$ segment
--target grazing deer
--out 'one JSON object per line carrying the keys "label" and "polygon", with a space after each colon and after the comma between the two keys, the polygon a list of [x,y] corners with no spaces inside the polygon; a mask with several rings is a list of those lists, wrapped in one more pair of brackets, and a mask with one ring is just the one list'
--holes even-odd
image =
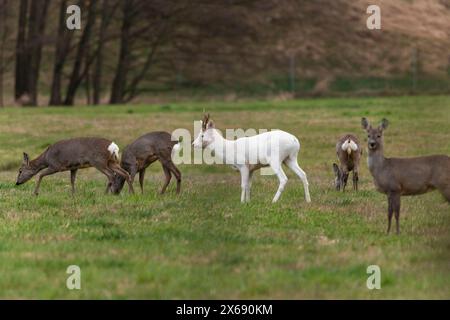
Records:
{"label": "grazing deer", "polygon": [[[179,143],[171,140],[171,134],[166,132],[152,132],[142,136],[126,147],[123,153],[121,161],[121,167],[129,173],[133,184],[136,173],[139,173],[139,181],[142,194],[143,192],[143,187],[145,171],[148,166],[158,159],[162,165],[166,180],[160,194],[164,193],[171,179],[173,173],[177,181],[177,194],[180,193],[181,181],[181,173],[171,159],[172,151],[177,150],[181,148]],[[124,176],[116,175],[111,189],[114,194],[119,194],[124,184]]]}
{"label": "grazing deer", "polygon": [[340,166],[333,162],[333,168],[335,175],[335,184],[336,190],[340,190],[345,191],[345,189],[350,171],[353,171],[353,189],[358,191],[358,181],[359,179],[358,172],[360,160],[362,153],[362,149],[356,136],[351,134],[346,134],[338,140],[336,146],[336,150],[337,156],[339,160]]}
{"label": "grazing deer", "polygon": [[41,181],[43,177],[59,172],[67,171],[71,171],[71,180],[72,194],[75,194],[75,182],[77,170],[83,168],[94,167],[107,176],[108,180],[106,194],[110,189],[115,174],[122,176],[127,180],[130,192],[134,193],[129,174],[121,168],[118,161],[119,149],[115,143],[109,140],[101,138],[76,138],[57,142],[50,146],[39,156],[35,159],[30,161],[27,153],[23,153],[23,162],[19,170],[16,185],[23,184],[40,172],[34,192],[35,195],[38,195]]}
{"label": "grazing deer", "polygon": [[282,163],[286,164],[290,169],[296,173],[303,183],[306,201],[310,202],[309,186],[306,174],[299,166],[297,162],[297,158],[300,148],[300,144],[297,138],[291,134],[280,130],[276,130],[249,137],[243,137],[233,141],[225,139],[215,128],[213,121],[209,119],[209,114],[204,116],[202,123],[202,129],[193,143],[194,148],[208,148],[214,152],[216,157],[226,164],[229,164],[241,172],[241,202],[250,201],[250,192],[252,176],[254,172],[262,167],[270,166],[277,176],[279,180],[279,187],[272,201],[273,203],[277,201],[284,189],[288,179],[282,168]]}
{"label": "grazing deer", "polygon": [[373,128],[366,118],[362,118],[361,122],[362,126],[368,133],[368,165],[378,191],[387,195],[388,199],[388,224],[387,233],[390,233],[392,215],[395,213],[397,235],[400,231],[399,223],[400,209],[400,197],[404,195],[417,195],[425,193],[432,190],[437,189],[441,192],[448,202],[450,202],[450,157],[443,155],[437,155],[409,158],[385,158],[383,150],[383,131],[388,127],[388,121],[384,118],[378,128]]}

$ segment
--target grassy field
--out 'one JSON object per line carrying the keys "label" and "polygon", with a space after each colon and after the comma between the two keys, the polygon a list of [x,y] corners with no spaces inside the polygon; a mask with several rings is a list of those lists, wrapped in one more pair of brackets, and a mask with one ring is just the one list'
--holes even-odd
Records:
{"label": "grassy field", "polygon": [[[437,192],[402,199],[401,236],[385,235],[387,199],[375,190],[366,163],[366,153],[363,158],[359,192],[337,193],[333,188],[332,164],[335,160],[334,144],[341,134],[354,131],[364,142],[365,134],[360,127],[361,115],[378,122],[383,116],[391,120],[385,139],[387,156],[411,156],[437,153],[450,154],[450,96],[384,98],[324,99],[278,102],[197,103],[133,106],[21,109],[8,107],[0,112],[0,298],[136,298],[140,299],[181,298],[274,298],[278,299],[329,298],[362,298],[375,299],[398,298],[450,298],[450,207]],[[274,205],[270,203],[278,184],[276,177],[257,175],[253,184],[251,204],[240,204],[240,175],[225,165],[179,165],[183,175],[181,195],[176,197],[174,181],[164,196],[156,194],[164,181],[160,164],[153,164],[147,174],[145,195],[130,195],[126,192],[118,196],[104,195],[105,177],[94,169],[79,171],[76,197],[70,195],[69,172],[44,178],[39,197],[32,196],[35,180],[18,187],[14,185],[23,150],[34,158],[49,144],[66,137],[95,135],[112,139],[122,148],[143,133],[156,130],[193,129],[193,121],[200,118],[204,108],[212,114],[218,128],[279,128],[295,134],[303,144],[298,161],[309,177],[312,204],[305,203],[301,182],[287,169],[289,182],[279,202]],[[73,264],[80,266],[82,273],[82,290],[66,289],[66,268]],[[368,290],[366,268],[373,264],[381,266],[382,290]]]}

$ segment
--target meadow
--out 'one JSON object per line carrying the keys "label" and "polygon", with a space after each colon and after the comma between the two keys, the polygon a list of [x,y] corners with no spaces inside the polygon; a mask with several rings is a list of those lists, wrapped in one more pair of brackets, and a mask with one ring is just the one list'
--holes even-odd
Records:
{"label": "meadow", "polygon": [[[450,207],[439,193],[433,192],[421,196],[402,198],[401,235],[386,235],[387,199],[375,189],[363,154],[360,176],[360,190],[341,193],[334,190],[332,164],[336,161],[335,144],[341,134],[352,132],[365,144],[366,133],[360,128],[360,118],[364,116],[377,123],[385,116],[391,123],[385,134],[385,152],[387,156],[413,156],[431,154],[450,154],[450,96],[422,96],[411,97],[311,99],[283,101],[189,102],[147,105],[80,107],[5,108],[0,110],[0,298],[121,299],[345,299],[450,298]],[[193,129],[193,121],[201,118],[204,109],[210,113],[218,128],[279,128],[296,135],[302,143],[298,162],[308,175],[312,204],[305,203],[301,181],[287,169],[289,181],[279,203],[270,204],[279,182],[275,176],[255,176],[252,189],[252,201],[248,204],[240,204],[240,178],[238,173],[224,165],[179,165],[182,175],[182,193],[177,197],[173,180],[164,196],[158,194],[164,179],[159,162],[147,169],[145,192],[141,195],[136,181],[134,195],[123,192],[118,196],[104,195],[105,177],[94,169],[79,170],[76,195],[71,197],[69,172],[43,178],[39,197],[32,196],[35,179],[21,186],[14,185],[23,150],[34,158],[54,141],[75,136],[100,136],[114,140],[121,148],[144,133],[157,130],[171,131],[177,128]],[[68,290],[66,269],[70,264],[81,267],[81,290]],[[369,290],[366,286],[368,265],[378,265],[381,269],[381,290]]]}

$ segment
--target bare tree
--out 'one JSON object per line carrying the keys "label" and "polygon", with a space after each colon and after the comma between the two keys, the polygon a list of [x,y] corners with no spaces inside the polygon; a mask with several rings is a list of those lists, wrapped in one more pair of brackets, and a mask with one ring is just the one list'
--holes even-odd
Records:
{"label": "bare tree", "polygon": [[[93,57],[88,56],[88,50],[89,42],[92,34],[92,30],[95,23],[95,19],[97,0],[91,0],[88,4],[88,13],[87,22],[84,28],[83,27],[83,32],[77,46],[77,50],[73,67],[69,81],[66,96],[64,101],[64,105],[73,105],[75,100],[76,93],[80,84],[88,72],[89,68],[93,61]],[[84,69],[82,68],[84,63]]]}
{"label": "bare tree", "polygon": [[25,46],[26,48],[26,30],[28,11],[28,0],[20,0],[19,10],[17,39],[16,42],[16,56],[15,63],[16,61],[15,72],[15,99],[17,100],[21,98],[24,94],[27,94],[26,87],[26,66],[27,56]]}
{"label": "bare tree", "polygon": [[107,39],[107,29],[112,19],[114,13],[119,3],[118,1],[114,2],[111,6],[111,0],[103,0],[101,8],[101,19],[98,36],[98,44],[96,57],[93,77],[92,81],[93,89],[93,95],[92,99],[94,105],[98,105],[100,102],[100,97],[102,90],[103,73],[104,59],[105,54],[104,51],[104,46]]}
{"label": "bare tree", "polygon": [[27,80],[28,78],[28,91],[30,95],[30,104],[34,106],[38,104],[37,98],[38,94],[38,88],[37,88],[39,77],[43,43],[44,39],[44,34],[46,22],[46,17],[50,0],[33,0],[31,4],[30,19],[29,17],[28,44],[29,48],[28,55],[29,70]]}
{"label": "bare tree", "polygon": [[[188,1],[177,1],[173,2],[161,1],[144,2],[140,1],[129,1],[123,0],[122,11],[122,22],[120,34],[120,51],[111,91],[110,104],[118,104],[130,101],[139,93],[139,85],[146,77],[150,68],[154,63],[155,57],[159,47],[165,43],[169,38],[174,29],[176,29],[176,18],[182,15],[189,8]],[[132,59],[135,57],[139,57],[139,59]]]}
{"label": "bare tree", "polygon": [[60,4],[59,16],[58,29],[58,33],[56,42],[55,51],[53,70],[53,76],[52,80],[50,98],[49,105],[57,106],[62,104],[62,100],[61,91],[63,71],[66,60],[70,50],[71,39],[72,39],[74,33],[68,30],[65,25],[66,18],[67,0],[62,0]]}
{"label": "bare tree", "polygon": [[27,0],[21,0],[19,8],[19,21],[16,51],[16,82],[15,95],[16,99],[20,100],[22,104],[33,106],[37,105],[38,88],[37,87],[39,76],[41,59],[44,34],[46,23],[46,17],[50,0],[31,0],[30,5]]}
{"label": "bare tree", "polygon": [[133,20],[137,13],[134,7],[134,2],[131,0],[122,0],[122,23],[120,37],[120,50],[119,57],[115,74],[111,91],[110,103],[114,104],[123,103],[123,94],[126,83],[127,74],[129,69],[130,51],[130,32]]}
{"label": "bare tree", "polygon": [[5,56],[5,49],[8,32],[7,18],[8,14],[8,0],[0,0],[0,107],[4,107],[4,80],[5,66],[4,62]]}

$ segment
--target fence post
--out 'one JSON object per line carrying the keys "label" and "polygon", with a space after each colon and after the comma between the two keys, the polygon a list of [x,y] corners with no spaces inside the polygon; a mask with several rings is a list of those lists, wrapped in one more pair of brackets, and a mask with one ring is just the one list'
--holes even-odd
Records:
{"label": "fence post", "polygon": [[418,67],[418,50],[417,48],[413,48],[412,51],[411,56],[412,54],[411,61],[411,66],[412,84],[412,91],[415,93],[417,89]]}

